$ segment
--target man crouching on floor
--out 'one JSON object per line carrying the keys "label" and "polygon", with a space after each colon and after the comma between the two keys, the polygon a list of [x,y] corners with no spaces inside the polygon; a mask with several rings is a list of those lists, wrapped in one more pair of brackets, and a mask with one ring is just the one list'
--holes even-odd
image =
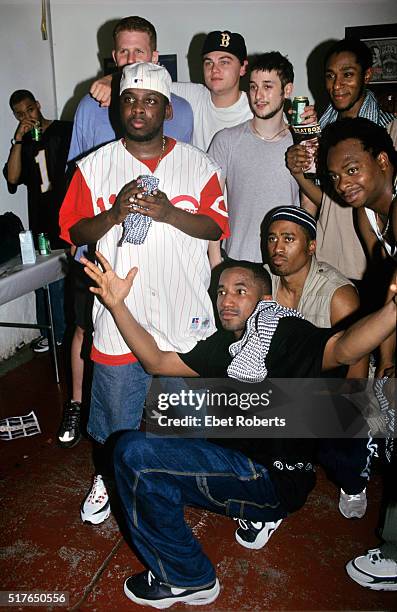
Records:
{"label": "man crouching on floor", "polygon": [[[191,505],[240,519],[235,538],[242,546],[257,549],[263,547],[284,517],[302,507],[315,482],[313,464],[314,440],[281,439],[251,440],[223,439],[215,443],[202,439],[147,437],[143,431],[127,431],[120,436],[115,449],[115,470],[117,486],[131,539],[148,569],[126,579],[123,592],[134,602],[162,609],[179,602],[195,605],[209,604],[217,598],[220,587],[214,568],[184,520],[184,506]],[[124,280],[119,278],[102,255],[96,252],[102,269],[85,259],[81,259],[87,273],[97,285],[91,289],[109,309],[126,343],[150,374],[186,377],[231,377],[248,380],[251,373],[257,381],[258,371],[249,372],[247,355],[255,358],[250,363],[261,365],[261,378],[317,378],[326,370],[355,363],[381,343],[396,327],[396,285],[392,285],[395,297],[382,308],[342,332],[317,327],[306,321],[296,311],[280,306],[270,298],[271,284],[267,273],[259,263],[239,262],[225,268],[219,279],[217,306],[223,328],[184,354],[159,350],[152,336],[136,322],[124,302],[138,270],[133,267]],[[287,464],[294,469],[281,469]]]}

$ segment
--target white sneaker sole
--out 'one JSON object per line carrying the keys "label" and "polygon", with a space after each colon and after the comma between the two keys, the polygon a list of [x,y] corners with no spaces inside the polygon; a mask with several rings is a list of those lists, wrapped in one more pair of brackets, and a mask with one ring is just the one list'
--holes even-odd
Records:
{"label": "white sneaker sole", "polygon": [[216,600],[220,592],[220,586],[217,578],[215,584],[211,589],[202,591],[197,593],[193,593],[190,595],[185,595],[178,598],[178,596],[161,600],[149,600],[140,598],[130,591],[126,585],[126,581],[124,584],[124,593],[130,600],[141,605],[145,605],[159,609],[165,609],[170,607],[176,603],[185,603],[191,605],[206,605],[211,603]]}
{"label": "white sneaker sole", "polygon": [[274,527],[269,528],[265,528],[257,535],[256,540],[252,542],[246,541],[241,538],[236,529],[235,535],[236,541],[242,546],[249,549],[259,550],[266,545],[270,538],[281,523],[283,519],[281,519],[274,523]]}
{"label": "white sneaker sole", "polygon": [[109,518],[111,510],[109,504],[105,511],[96,514],[86,515],[81,509],[80,513],[81,519],[83,523],[88,523],[90,524],[97,525],[103,522],[108,518]]}

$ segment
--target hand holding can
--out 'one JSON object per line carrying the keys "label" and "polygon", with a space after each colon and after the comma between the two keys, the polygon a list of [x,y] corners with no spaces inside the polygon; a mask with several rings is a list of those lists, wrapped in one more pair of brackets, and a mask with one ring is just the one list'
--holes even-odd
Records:
{"label": "hand holding can", "polygon": [[37,121],[34,126],[31,130],[32,139],[37,142],[38,142],[41,140],[42,130],[41,125],[39,121]]}

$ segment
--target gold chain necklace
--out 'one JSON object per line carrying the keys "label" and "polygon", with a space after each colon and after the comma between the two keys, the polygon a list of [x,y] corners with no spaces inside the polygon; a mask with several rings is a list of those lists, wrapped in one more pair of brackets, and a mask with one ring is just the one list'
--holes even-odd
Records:
{"label": "gold chain necklace", "polygon": [[[162,138],[162,147],[159,158],[158,159],[155,167],[152,173],[153,174],[154,174],[158,167],[164,155],[166,144],[166,138],[164,135]],[[127,147],[126,142],[124,138],[122,138],[122,143],[125,149],[128,150]]]}
{"label": "gold chain necklace", "polygon": [[253,121],[254,120],[251,120],[251,124],[252,128],[255,133],[261,140],[266,141],[271,141],[273,140],[282,133],[288,129],[289,129],[289,125],[284,125],[284,127],[279,131],[271,137],[269,138],[264,137],[255,127]]}

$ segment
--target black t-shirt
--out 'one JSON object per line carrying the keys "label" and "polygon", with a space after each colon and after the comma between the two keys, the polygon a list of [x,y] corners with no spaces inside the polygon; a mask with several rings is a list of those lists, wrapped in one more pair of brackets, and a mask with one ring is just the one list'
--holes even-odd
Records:
{"label": "black t-shirt", "polygon": [[[59,218],[59,210],[66,192],[67,184],[65,173],[73,126],[72,122],[54,120],[42,134],[41,140],[37,142],[33,140],[30,131],[24,136],[21,153],[22,172],[18,184],[26,184],[28,196],[28,208],[29,228],[32,232],[36,242],[38,233],[47,233],[52,248],[61,248],[68,245],[60,239]],[[15,184],[7,183],[9,192],[14,194],[18,188]],[[7,181],[7,163],[2,171]]]}
{"label": "black t-shirt", "polygon": [[[308,494],[315,484],[314,467],[315,441],[311,439],[290,439],[270,438],[230,439],[215,440],[217,444],[240,451],[269,470],[280,500],[287,511],[291,512],[300,508],[305,502]],[[268,378],[316,378],[321,375],[323,355],[326,343],[335,332],[330,329],[318,328],[306,320],[293,317],[286,317],[280,320],[272,339],[266,360]],[[204,341],[200,341],[189,353],[179,354],[184,363],[203,377],[212,378],[227,377],[227,368],[232,360],[228,347],[236,340],[232,333],[220,330]]]}

